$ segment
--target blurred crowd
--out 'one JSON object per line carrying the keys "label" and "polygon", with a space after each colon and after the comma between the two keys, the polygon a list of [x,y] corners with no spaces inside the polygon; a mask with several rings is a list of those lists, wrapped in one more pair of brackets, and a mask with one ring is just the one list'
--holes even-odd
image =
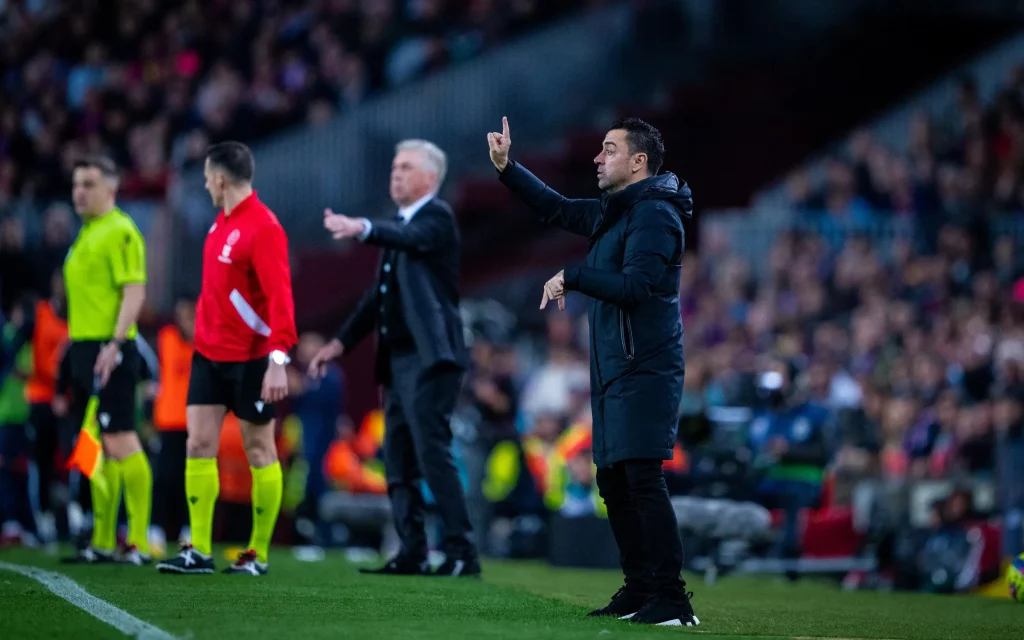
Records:
{"label": "blurred crowd", "polygon": [[788,189],[791,206],[811,219],[824,219],[839,223],[863,225],[892,216],[925,219],[940,217],[962,224],[981,218],[1001,216],[1024,211],[1024,69],[1024,65],[1015,68],[994,100],[986,104],[981,98],[976,82],[969,76],[959,79],[955,97],[945,108],[932,112],[922,110],[913,115],[904,152],[897,152],[865,131],[854,132],[844,153],[829,159],[823,180],[815,182],[805,171],[797,171],[789,177]]}
{"label": "blurred crowd", "polygon": [[84,153],[106,152],[127,170],[121,191],[124,197],[161,197],[174,170],[199,159],[208,142],[229,139],[252,141],[298,123],[318,124],[378,93],[475,56],[500,40],[511,38],[572,9],[601,1],[569,0],[248,0],[239,2],[186,0],[1,0],[0,11],[0,208],[20,194],[47,200],[67,193],[72,160]]}

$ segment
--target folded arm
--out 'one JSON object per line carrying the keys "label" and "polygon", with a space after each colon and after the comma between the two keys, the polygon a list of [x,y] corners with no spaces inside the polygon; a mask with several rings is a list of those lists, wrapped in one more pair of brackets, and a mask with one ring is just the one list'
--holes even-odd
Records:
{"label": "folded arm", "polygon": [[828,463],[829,455],[827,444],[825,440],[824,432],[820,429],[815,429],[806,441],[790,444],[786,451],[780,456],[779,462],[783,464],[824,466]]}
{"label": "folded arm", "polygon": [[592,235],[602,214],[601,201],[596,199],[568,199],[556,192],[521,165],[509,159],[507,166],[499,174],[499,180],[527,205],[544,223],[559,227],[571,233],[588,237]]}
{"label": "folded arm", "polygon": [[626,309],[634,307],[652,296],[654,286],[660,281],[666,270],[681,251],[683,240],[683,229],[678,217],[668,210],[656,205],[646,205],[642,203],[633,209],[627,224],[623,266],[621,272],[602,269],[583,265],[567,267],[564,272],[565,286],[566,291],[577,291],[587,296],[617,305]]}

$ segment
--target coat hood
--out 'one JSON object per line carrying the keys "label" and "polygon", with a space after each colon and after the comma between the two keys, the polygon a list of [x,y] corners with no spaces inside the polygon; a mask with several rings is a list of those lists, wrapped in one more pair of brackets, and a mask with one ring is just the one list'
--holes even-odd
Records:
{"label": "coat hood", "polygon": [[607,195],[606,205],[608,210],[620,215],[640,201],[649,200],[662,200],[671,203],[681,219],[692,217],[693,211],[692,193],[688,185],[671,172],[666,172],[640,181],[616,193]]}

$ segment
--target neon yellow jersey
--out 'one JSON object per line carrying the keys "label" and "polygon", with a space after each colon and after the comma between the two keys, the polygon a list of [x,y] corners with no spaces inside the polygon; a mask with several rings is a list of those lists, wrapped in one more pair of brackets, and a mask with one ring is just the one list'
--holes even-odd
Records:
{"label": "neon yellow jersey", "polygon": [[[91,340],[108,340],[113,337],[123,297],[123,286],[130,284],[144,284],[146,280],[146,249],[143,237],[132,219],[120,209],[116,208],[106,214],[85,223],[70,249],[64,264],[65,287],[67,292],[69,337],[74,341]],[[137,333],[137,326],[132,325],[126,337],[133,340]]]}

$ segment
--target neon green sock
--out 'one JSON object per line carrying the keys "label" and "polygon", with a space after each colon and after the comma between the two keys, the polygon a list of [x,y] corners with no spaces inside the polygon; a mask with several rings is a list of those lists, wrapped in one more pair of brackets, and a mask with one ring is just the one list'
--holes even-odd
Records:
{"label": "neon green sock", "polygon": [[279,462],[275,461],[272,465],[261,468],[251,468],[252,478],[252,491],[253,525],[250,541],[249,548],[256,551],[260,562],[266,563],[275,526],[282,502],[283,484],[282,470]]}
{"label": "neon green sock", "polygon": [[150,523],[153,488],[153,481],[151,469],[147,456],[144,452],[140,451],[121,460],[120,464],[124,485],[124,492],[128,521],[128,533],[127,544],[136,546],[141,553],[148,555],[150,551],[148,532]]}
{"label": "neon green sock", "polygon": [[191,530],[191,543],[196,550],[208,556],[212,553],[212,532],[214,516],[214,509],[219,492],[219,476],[216,458],[188,458],[186,462],[185,479]]}
{"label": "neon green sock", "polygon": [[92,547],[100,551],[113,553],[116,546],[117,520],[119,511],[122,485],[122,476],[119,462],[109,457],[104,458],[101,473],[106,480],[107,488],[107,494],[98,493],[97,483],[90,483],[93,506],[93,524]]}

